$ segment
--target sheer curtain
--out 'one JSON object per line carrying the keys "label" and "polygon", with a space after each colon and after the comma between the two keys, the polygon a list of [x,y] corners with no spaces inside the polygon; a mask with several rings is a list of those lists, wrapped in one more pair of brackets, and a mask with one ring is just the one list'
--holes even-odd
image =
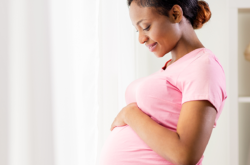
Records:
{"label": "sheer curtain", "polygon": [[54,138],[55,148],[55,160],[56,164],[64,165],[73,164],[80,165],[84,164],[89,165],[96,165],[103,145],[109,133],[109,129],[116,115],[125,105],[125,90],[127,86],[135,77],[135,31],[129,18],[128,8],[125,1],[122,2],[113,0],[108,2],[97,0],[88,1],[86,0],[68,0],[63,2],[58,0],[51,0],[50,11],[51,16],[50,23],[51,28],[50,33],[52,44],[51,48],[52,76],[52,95],[54,123],[55,133]]}
{"label": "sheer curtain", "polygon": [[98,96],[99,66],[100,66],[99,61],[100,57],[99,52],[99,13],[100,7],[99,0],[86,1],[82,0],[50,0],[50,34],[51,38],[52,92],[54,124],[54,136],[55,164],[62,165],[66,165],[73,164],[77,165],[84,164],[96,164],[97,154],[97,148],[99,135],[98,122],[98,114],[100,110],[98,102]]}
{"label": "sheer curtain", "polygon": [[109,129],[116,115],[126,105],[124,96],[126,87],[135,77],[136,60],[135,53],[135,31],[130,21],[126,1],[111,0],[106,2],[98,0],[35,0],[2,0],[0,4],[2,13],[0,15],[1,22],[0,41],[1,45],[0,54],[0,103],[0,164],[9,165],[97,165],[102,147],[109,133]]}

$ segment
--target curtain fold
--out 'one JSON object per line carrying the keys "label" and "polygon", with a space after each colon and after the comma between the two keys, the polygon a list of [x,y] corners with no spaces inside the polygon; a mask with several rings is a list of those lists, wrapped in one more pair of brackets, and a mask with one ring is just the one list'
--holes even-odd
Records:
{"label": "curtain fold", "polygon": [[125,91],[128,84],[135,79],[135,48],[134,44],[135,30],[131,24],[126,1],[111,0],[107,2],[98,0],[35,0],[2,0],[0,6],[4,9],[0,18],[2,27],[0,40],[1,44],[0,99],[0,119],[0,145],[0,164],[11,165],[97,165],[102,147],[110,132],[110,127],[116,115],[125,105]]}

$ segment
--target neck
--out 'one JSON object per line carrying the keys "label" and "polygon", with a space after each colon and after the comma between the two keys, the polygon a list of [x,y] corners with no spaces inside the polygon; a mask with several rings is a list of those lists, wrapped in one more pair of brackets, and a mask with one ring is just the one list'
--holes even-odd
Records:
{"label": "neck", "polygon": [[172,57],[171,64],[188,53],[196,49],[201,48],[205,48],[199,40],[194,30],[191,26],[187,26],[189,27],[185,27],[185,33],[183,30],[183,33],[176,45],[172,50],[171,53]]}

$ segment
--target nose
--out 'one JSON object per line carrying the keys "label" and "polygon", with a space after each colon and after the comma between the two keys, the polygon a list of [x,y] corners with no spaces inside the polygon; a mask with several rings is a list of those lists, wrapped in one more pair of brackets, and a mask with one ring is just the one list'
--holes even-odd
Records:
{"label": "nose", "polygon": [[139,34],[139,38],[138,38],[140,43],[143,44],[149,39],[148,36],[144,35],[146,34],[140,33]]}

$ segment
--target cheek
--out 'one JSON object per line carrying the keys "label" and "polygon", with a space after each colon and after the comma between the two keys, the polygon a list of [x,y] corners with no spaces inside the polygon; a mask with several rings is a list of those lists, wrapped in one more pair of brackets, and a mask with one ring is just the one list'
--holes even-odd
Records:
{"label": "cheek", "polygon": [[155,31],[151,34],[153,35],[151,39],[152,39],[159,44],[159,46],[157,50],[157,52],[155,52],[156,56],[161,57],[165,55],[167,53],[171,51],[174,47],[176,43],[175,39],[175,35],[173,35],[171,31],[165,31],[167,30],[162,31],[158,30],[156,31]]}
{"label": "cheek", "polygon": [[170,31],[158,31],[154,32],[154,38],[151,39],[154,39],[155,42],[158,42],[159,46],[160,44],[161,49],[165,49],[169,50],[174,44],[175,40],[173,40],[174,36],[172,35]]}
{"label": "cheek", "polygon": [[166,32],[166,29],[164,33],[162,33],[161,38],[161,43],[166,47],[169,49],[170,49],[174,48],[177,43],[179,39],[179,34],[177,30],[172,28],[169,28]]}
{"label": "cheek", "polygon": [[151,32],[151,39],[156,42],[161,43],[162,39],[164,39],[164,33],[161,33],[163,32],[159,30],[155,30]]}

